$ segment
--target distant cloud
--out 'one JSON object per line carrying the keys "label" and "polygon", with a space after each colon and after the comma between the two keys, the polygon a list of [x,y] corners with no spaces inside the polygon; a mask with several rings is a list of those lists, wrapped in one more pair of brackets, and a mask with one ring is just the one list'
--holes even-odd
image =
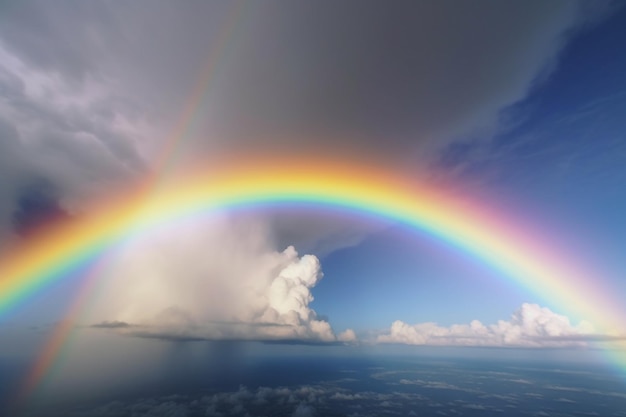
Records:
{"label": "distant cloud", "polygon": [[381,343],[398,343],[416,345],[484,346],[503,347],[552,347],[581,346],[590,341],[606,339],[596,334],[590,323],[584,321],[574,326],[567,317],[553,312],[549,309],[535,304],[524,303],[512,316],[509,321],[500,320],[496,324],[485,325],[476,319],[469,324],[457,324],[446,328],[433,323],[423,323],[411,325],[399,320],[393,323],[388,333],[378,336],[377,341]]}
{"label": "distant cloud", "polygon": [[[464,415],[467,409],[486,411],[502,415],[522,407],[530,396],[539,407],[553,406],[555,402],[574,403],[579,395],[591,395],[595,398],[586,404],[598,404],[603,401],[624,400],[626,393],[579,387],[575,378],[569,386],[550,385],[551,379],[545,374],[538,373],[539,379],[533,383],[533,389],[541,392],[524,392],[500,379],[497,375],[486,375],[482,369],[457,369],[455,374],[425,372],[441,379],[433,381],[400,379],[396,376],[382,380],[377,384],[356,385],[352,382],[345,384],[335,380],[324,381],[320,384],[287,386],[261,386],[254,388],[243,385],[234,390],[207,394],[170,395],[158,397],[118,400],[93,408],[83,408],[69,411],[66,415],[73,417],[175,417],[203,415],[209,417],[240,416],[289,416],[296,417],[334,415],[345,415],[366,417],[384,415]],[[453,395],[440,395],[447,390],[463,392],[463,400]],[[425,373],[410,367],[402,373]],[[450,384],[445,380],[458,380],[461,386]],[[586,381],[596,380],[592,374]]]}
{"label": "distant cloud", "polygon": [[428,397],[413,393],[384,393],[369,391],[353,392],[328,381],[325,385],[304,385],[288,387],[283,386],[273,387],[261,386],[255,389],[240,385],[238,390],[207,395],[198,398],[184,395],[172,395],[164,397],[143,398],[132,401],[116,401],[91,409],[85,409],[68,414],[74,417],[118,417],[122,416],[145,417],[181,417],[200,414],[208,417],[239,416],[267,416],[270,409],[272,415],[281,415],[295,417],[305,417],[335,413],[342,405],[346,409],[361,409],[354,401],[371,403],[371,410],[375,410],[374,414],[350,414],[356,416],[378,415],[392,411],[400,414],[404,410],[406,402],[427,401]]}
{"label": "distant cloud", "polygon": [[298,405],[298,407],[293,411],[295,412],[291,415],[294,417],[313,417],[315,414],[315,409],[309,405],[307,405],[303,403],[302,403]]}
{"label": "distant cloud", "polygon": [[130,327],[131,325],[125,322],[119,321],[102,321],[104,322],[97,323],[90,326],[91,327],[96,328],[100,328],[117,329]]}
{"label": "distant cloud", "polygon": [[341,333],[337,336],[337,340],[344,342],[355,342],[357,339],[355,332],[351,329],[348,329]]}

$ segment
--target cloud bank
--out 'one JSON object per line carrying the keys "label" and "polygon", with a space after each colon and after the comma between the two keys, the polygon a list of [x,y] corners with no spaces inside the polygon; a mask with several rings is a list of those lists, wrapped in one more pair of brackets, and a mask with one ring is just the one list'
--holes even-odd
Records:
{"label": "cloud bank", "polygon": [[175,339],[227,339],[268,340],[285,339],[329,342],[334,341],[350,342],[356,339],[354,332],[348,329],[337,336],[327,321],[320,319],[310,305],[313,300],[311,290],[323,276],[318,258],[312,255],[300,256],[292,246],[276,252],[271,244],[267,227],[254,219],[224,214],[202,219],[193,219],[157,230],[128,243],[107,260],[107,269],[102,277],[107,283],[97,296],[91,312],[91,319],[99,328],[107,328],[139,336]]}
{"label": "cloud bank", "polygon": [[596,335],[591,323],[583,321],[574,326],[567,317],[553,312],[549,309],[535,304],[524,303],[512,316],[509,321],[499,320],[496,324],[486,325],[477,320],[473,320],[470,324],[458,324],[447,327],[443,327],[431,322],[411,325],[399,320],[393,323],[388,333],[378,336],[377,341],[381,343],[399,343],[413,345],[485,346],[496,347],[551,347],[582,346],[586,345],[586,341],[593,341]]}

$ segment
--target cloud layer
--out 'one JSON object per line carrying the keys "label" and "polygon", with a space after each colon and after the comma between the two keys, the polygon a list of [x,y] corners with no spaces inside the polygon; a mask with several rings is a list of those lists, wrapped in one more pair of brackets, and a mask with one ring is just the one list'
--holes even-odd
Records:
{"label": "cloud layer", "polygon": [[[20,201],[47,198],[51,210],[60,207],[67,212],[79,211],[85,202],[145,172],[145,163],[138,150],[138,125],[132,119],[133,115],[127,112],[123,100],[101,83],[88,81],[81,82],[33,65],[11,49],[0,35],[0,169],[0,236],[5,237],[12,231],[15,215],[20,215],[27,224],[29,211]],[[18,220],[18,233],[22,222]]]}
{"label": "cloud layer", "polygon": [[[66,210],[80,210],[82,200],[140,176],[153,165],[163,143],[174,134],[184,140],[176,155],[182,163],[191,159],[203,165],[226,154],[254,153],[306,156],[312,151],[358,159],[368,158],[398,166],[423,167],[429,155],[474,129],[493,129],[500,109],[524,97],[532,86],[550,68],[566,34],[581,21],[578,1],[535,1],[503,2],[484,0],[461,5],[454,1],[396,3],[392,6],[371,1],[288,3],[274,1],[255,3],[190,2],[175,6],[165,1],[124,3],[90,2],[77,6],[72,2],[27,1],[9,3],[0,17],[0,182],[0,222],[6,232],[10,227],[10,220],[24,187],[43,178]],[[182,130],[175,127],[194,93],[203,98]],[[202,74],[208,75],[208,86],[197,85]]]}
{"label": "cloud layer", "polygon": [[[65,411],[65,415],[75,417],[133,417],[190,416],[202,415],[210,417],[227,416],[290,416],[295,417],[333,415],[343,415],[357,417],[371,417],[383,415],[465,415],[469,413],[520,416],[529,414],[552,415],[556,406],[561,413],[584,413],[604,415],[619,415],[626,394],[613,387],[616,380],[608,371],[589,371],[550,362],[539,368],[524,368],[524,361],[507,367],[496,361],[485,367],[469,366],[466,358],[435,363],[411,359],[404,361],[401,367],[384,366],[366,370],[358,367],[350,369],[337,369],[332,379],[301,385],[240,386],[228,391],[218,392],[182,393],[157,397],[130,398]],[[601,381],[611,385],[606,389],[588,388]],[[360,384],[357,375],[367,379],[367,384]],[[562,381],[561,385],[554,385],[555,378]]]}
{"label": "cloud layer", "polygon": [[499,320],[496,324],[486,325],[477,320],[473,320],[470,324],[459,324],[448,327],[443,327],[431,322],[411,325],[399,320],[393,323],[388,333],[378,336],[377,341],[383,343],[398,343],[414,345],[486,346],[499,347],[556,347],[585,345],[585,339],[592,340],[595,333],[590,323],[584,321],[574,326],[567,317],[553,312],[549,309],[535,304],[524,303],[512,316],[509,321]]}

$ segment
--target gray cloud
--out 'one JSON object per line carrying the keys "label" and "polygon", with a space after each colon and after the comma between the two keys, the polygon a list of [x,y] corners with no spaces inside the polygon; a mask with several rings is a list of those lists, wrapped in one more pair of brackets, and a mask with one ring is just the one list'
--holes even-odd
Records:
{"label": "gray cloud", "polygon": [[37,231],[39,227],[49,222],[67,220],[68,214],[59,206],[58,199],[58,192],[50,182],[41,178],[40,180],[34,180],[29,184],[22,187],[18,194],[16,204],[12,218],[12,224],[15,231],[18,235],[25,236]]}
{"label": "gray cloud", "polygon": [[[209,164],[227,154],[249,153],[307,156],[312,153],[393,164],[396,169],[421,169],[429,165],[429,158],[450,143],[477,130],[487,132],[495,127],[499,110],[521,99],[549,72],[569,32],[598,13],[580,13],[586,2],[558,1],[480,1],[460,4],[453,1],[398,1],[391,5],[373,1],[315,2],[193,2],[141,1],[128,3],[27,0],[6,3],[0,16],[0,190],[0,233],[7,232],[22,189],[42,177],[56,190],[59,205],[70,213],[84,209],[84,202],[141,177],[155,162],[162,144],[174,135],[184,138],[176,156],[183,167],[192,162]],[[293,215],[269,218],[279,249],[295,243],[299,249],[325,253],[362,239],[362,226],[323,219],[312,223]],[[175,127],[195,94],[201,98],[184,130]],[[208,86],[197,84],[207,74]]]}
{"label": "gray cloud", "polygon": [[98,106],[116,106],[116,101],[98,87],[91,85],[79,86],[42,69],[30,66],[6,46],[4,39],[0,39],[0,124],[0,186],[0,232],[5,237],[11,230],[11,222],[22,208],[20,201],[36,186],[40,195],[50,198],[48,205],[52,211],[62,206],[63,210],[70,212],[80,209],[84,202],[121,183],[144,170],[144,164],[136,149],[128,129],[123,122],[124,116],[117,114],[102,114],[97,111]]}
{"label": "gray cloud", "polygon": [[[484,1],[460,4],[450,1],[428,2],[397,2],[391,5],[374,2],[275,2],[231,4],[220,2],[190,2],[175,5],[163,1],[129,4],[60,2],[53,5],[41,1],[15,2],[3,13],[0,34],[4,43],[28,65],[80,88],[90,84],[107,86],[131,113],[148,113],[154,122],[165,115],[164,128],[175,119],[210,56],[215,59],[206,105],[198,109],[198,137],[213,136],[211,146],[264,149],[301,151],[303,145],[331,147],[373,151],[399,156],[402,151],[451,138],[472,129],[492,125],[499,109],[522,98],[537,79],[549,69],[567,31],[579,20],[579,2]],[[105,105],[98,109],[103,115],[116,109]]]}
{"label": "gray cloud", "polygon": [[216,91],[217,109],[225,131],[242,131],[241,137],[273,135],[292,137],[318,133],[313,146],[319,145],[319,136],[332,138],[326,145],[332,145],[338,136],[349,146],[359,144],[363,150],[373,150],[397,156],[404,150],[429,143],[448,140],[471,129],[490,125],[501,108],[523,97],[533,82],[547,70],[562,41],[562,34],[576,19],[576,4],[555,2],[485,2],[460,4],[445,2],[401,2],[391,5],[374,2],[325,2],[264,5],[250,13],[250,25],[229,58],[228,76],[221,79]]}
{"label": "gray cloud", "polygon": [[[44,176],[63,192],[60,199],[74,209],[98,190],[129,181],[153,163],[160,146],[172,132],[190,96],[198,92],[203,99],[184,135],[187,141],[180,152],[205,163],[225,153],[253,152],[306,154],[311,151],[353,158],[369,157],[415,168],[426,161],[422,158],[469,131],[493,127],[500,109],[524,97],[533,84],[548,72],[569,30],[581,21],[580,3],[567,1],[459,2],[396,2],[392,5],[369,1],[323,2],[187,2],[175,5],[166,1],[124,3],[55,1],[8,2],[0,18],[0,90],[2,94],[0,117],[4,122],[3,155],[11,155],[13,166],[4,189],[21,188],[21,177]],[[198,77],[209,68],[207,92],[195,91]],[[4,212],[12,211],[10,195],[2,196]]]}

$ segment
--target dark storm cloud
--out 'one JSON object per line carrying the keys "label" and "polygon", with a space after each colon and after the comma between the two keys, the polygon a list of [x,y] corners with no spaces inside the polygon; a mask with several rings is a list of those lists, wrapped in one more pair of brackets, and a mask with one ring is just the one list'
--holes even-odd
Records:
{"label": "dark storm cloud", "polygon": [[[37,218],[41,219],[54,212],[61,216],[63,211],[72,211],[83,200],[95,195],[108,184],[122,181],[144,170],[144,164],[135,144],[132,132],[119,110],[124,109],[123,100],[105,89],[106,85],[78,74],[67,66],[74,61],[61,46],[81,44],[45,31],[52,26],[47,20],[46,8],[35,8],[33,3],[4,3],[0,33],[0,186],[0,232],[3,236],[12,229],[20,233]],[[91,67],[79,59],[75,64],[86,74]],[[30,59],[40,53],[48,53],[50,60]],[[23,21],[32,17],[32,22]]]}
{"label": "dark storm cloud", "polygon": [[[473,128],[490,126],[499,109],[523,97],[534,82],[548,70],[558,48],[562,43],[564,31],[572,25],[576,16],[576,3],[550,2],[396,2],[392,3],[354,2],[275,3],[252,9],[242,20],[242,33],[238,39],[239,45],[227,60],[228,73],[220,82],[217,95],[220,126],[227,132],[240,131],[239,137],[254,138],[282,134],[289,138],[310,134],[348,141],[341,144],[354,151],[355,144],[368,150],[375,150],[398,156],[401,151],[416,145],[448,140]],[[357,143],[348,140],[353,134]],[[284,144],[301,146],[300,142]]]}
{"label": "dark storm cloud", "polygon": [[[6,190],[36,176],[44,177],[74,199],[112,179],[123,181],[141,172],[173,127],[210,57],[213,61],[209,87],[188,136],[190,153],[200,160],[221,153],[263,151],[269,153],[297,152],[340,153],[357,158],[371,153],[388,162],[422,164],[416,153],[430,152],[473,130],[493,128],[499,110],[524,97],[533,84],[548,72],[568,30],[581,21],[580,3],[561,1],[395,2],[391,4],[371,1],[319,2],[140,2],[127,3],[55,1],[6,2],[0,17],[0,80],[3,160],[10,159],[3,171]],[[3,195],[3,210],[10,213],[16,206],[13,199]]]}
{"label": "dark storm cloud", "polygon": [[51,221],[59,220],[68,218],[68,214],[59,206],[58,202],[57,191],[46,180],[35,181],[20,190],[17,200],[17,206],[14,212],[12,220],[15,231],[21,235],[26,235],[33,231],[35,231],[41,226]]}
{"label": "dark storm cloud", "polygon": [[523,98],[534,82],[548,71],[568,29],[578,21],[579,3],[560,1],[521,1],[505,2],[485,0],[476,2],[431,1],[386,3],[369,1],[243,3],[239,11],[237,5],[220,2],[189,2],[174,5],[167,2],[120,4],[107,3],[39,2],[12,3],[3,13],[0,34],[4,43],[30,66],[54,74],[77,85],[93,82],[109,83],[130,104],[128,111],[149,113],[155,119],[166,117],[164,126],[171,125],[211,53],[216,51],[210,91],[197,119],[196,134],[214,150],[216,144],[236,152],[249,147],[272,151],[299,151],[312,148],[360,153],[374,150],[396,158],[408,150],[424,150],[474,129],[491,127],[500,108]]}
{"label": "dark storm cloud", "polygon": [[7,230],[11,228],[11,220],[13,212],[17,205],[15,196],[16,188],[18,187],[16,175],[20,168],[18,161],[22,158],[22,150],[19,143],[18,137],[18,133],[15,127],[0,117],[0,142],[2,145],[2,152],[0,152],[0,236],[4,236]]}

